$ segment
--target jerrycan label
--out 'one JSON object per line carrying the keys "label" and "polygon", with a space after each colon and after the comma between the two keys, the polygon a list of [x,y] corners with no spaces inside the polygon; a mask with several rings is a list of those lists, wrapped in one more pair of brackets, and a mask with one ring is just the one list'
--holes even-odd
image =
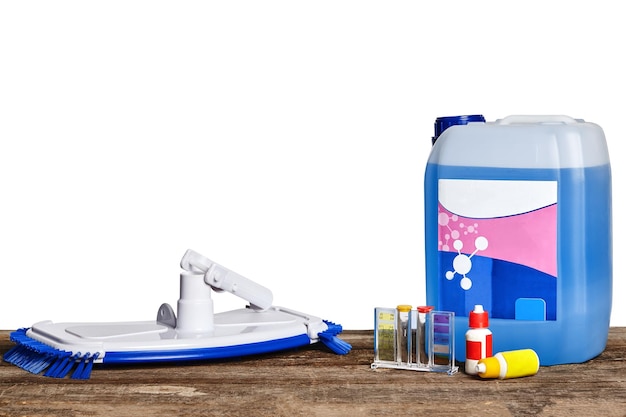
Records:
{"label": "jerrycan label", "polygon": [[459,179],[439,179],[438,184],[439,205],[438,209],[439,283],[440,309],[454,312],[460,316],[467,316],[475,304],[482,304],[493,318],[524,320],[556,320],[557,274],[557,181],[489,180]]}

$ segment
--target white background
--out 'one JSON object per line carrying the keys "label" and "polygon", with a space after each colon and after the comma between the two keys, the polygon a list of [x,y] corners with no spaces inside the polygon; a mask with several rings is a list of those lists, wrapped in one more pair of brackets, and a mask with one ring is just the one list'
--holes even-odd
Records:
{"label": "white background", "polygon": [[[423,176],[436,116],[482,113],[489,121],[512,114],[564,114],[600,124],[607,137],[613,172],[614,280],[611,326],[626,326],[624,263],[624,202],[621,196],[626,161],[617,148],[626,135],[624,42],[626,35],[621,2],[525,1],[408,1],[272,1],[176,2],[127,0],[94,2],[2,2],[0,6],[0,329],[14,329],[47,319],[58,321],[152,320],[161,302],[177,305],[180,258],[188,247],[272,289],[275,303],[335,321],[350,329],[373,329],[373,307],[425,303],[423,224]],[[216,312],[245,305],[227,294],[214,295]]]}

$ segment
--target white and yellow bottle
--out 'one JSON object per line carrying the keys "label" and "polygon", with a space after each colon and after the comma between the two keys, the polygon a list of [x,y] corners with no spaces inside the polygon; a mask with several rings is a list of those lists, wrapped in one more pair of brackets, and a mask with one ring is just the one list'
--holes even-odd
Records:
{"label": "white and yellow bottle", "polygon": [[500,352],[493,356],[481,359],[476,366],[476,373],[482,378],[494,378],[505,379],[522,377],[534,375],[538,372],[540,364],[539,358],[536,352],[531,349],[523,349],[511,351]]}

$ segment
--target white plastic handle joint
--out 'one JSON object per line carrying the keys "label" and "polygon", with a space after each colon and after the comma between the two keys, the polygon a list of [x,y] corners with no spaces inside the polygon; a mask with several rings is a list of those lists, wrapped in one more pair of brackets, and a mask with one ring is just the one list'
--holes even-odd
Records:
{"label": "white plastic handle joint", "polygon": [[243,299],[249,302],[252,309],[261,311],[269,309],[272,305],[273,297],[272,293],[269,289],[230,270],[216,263],[194,251],[189,249],[182,258],[181,263],[181,267],[186,270],[200,272],[204,273],[204,282],[216,291],[226,291]]}

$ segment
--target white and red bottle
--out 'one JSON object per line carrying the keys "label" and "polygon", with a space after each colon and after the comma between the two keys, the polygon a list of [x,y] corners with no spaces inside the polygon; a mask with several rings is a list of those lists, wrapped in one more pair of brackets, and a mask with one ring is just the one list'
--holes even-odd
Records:
{"label": "white and red bottle", "polygon": [[481,359],[493,356],[492,347],[492,332],[488,328],[489,324],[488,313],[484,310],[482,305],[475,305],[474,310],[469,313],[469,329],[466,333],[466,350],[465,373],[474,375],[477,374],[476,366]]}

